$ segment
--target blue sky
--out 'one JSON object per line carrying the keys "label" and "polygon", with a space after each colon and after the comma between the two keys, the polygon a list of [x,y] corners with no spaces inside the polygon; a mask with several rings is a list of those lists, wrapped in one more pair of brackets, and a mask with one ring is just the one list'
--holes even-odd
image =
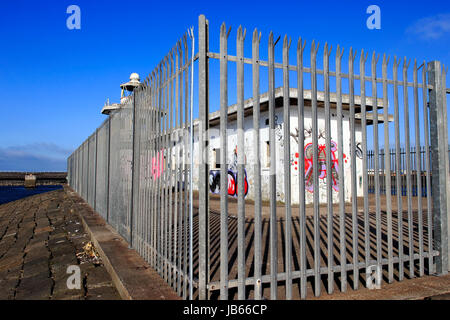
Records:
{"label": "blue sky", "polygon": [[[224,21],[233,28],[229,43],[234,43],[235,32],[240,23],[248,29],[247,41],[251,41],[251,33],[256,26],[263,34],[262,43],[266,43],[268,34],[272,29],[277,36],[287,34],[293,38],[293,49],[296,45],[296,40],[300,35],[310,43],[313,38],[322,43],[339,44],[348,50],[351,45],[360,52],[362,48],[401,57],[416,58],[420,61],[441,60],[445,65],[450,65],[450,3],[446,1],[274,1],[164,1],[27,1],[17,0],[2,3],[0,66],[1,113],[0,120],[0,170],[41,171],[65,170],[67,156],[100,125],[104,118],[100,111],[107,98],[116,103],[120,96],[119,84],[126,81],[131,72],[138,72],[143,79],[170,49],[185,30],[192,25],[196,28],[199,14],[204,13],[210,21],[211,49],[217,52],[219,47],[218,36],[220,24]],[[381,9],[381,30],[369,30],[366,26],[366,7],[376,3]],[[77,4],[81,10],[81,30],[70,30],[66,28],[67,6]],[[234,54],[234,45],[230,44],[229,51]]]}

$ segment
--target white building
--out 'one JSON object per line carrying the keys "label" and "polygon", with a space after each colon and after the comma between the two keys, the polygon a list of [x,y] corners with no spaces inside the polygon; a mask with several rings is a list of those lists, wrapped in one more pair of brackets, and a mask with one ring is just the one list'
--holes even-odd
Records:
{"label": "white building", "polygon": [[[312,147],[311,90],[304,90],[304,116],[305,140],[303,144],[305,152],[305,172],[299,172],[298,146],[298,121],[297,88],[290,88],[290,144],[290,159],[284,159],[284,146],[285,142],[283,116],[283,92],[281,87],[275,90],[275,113],[276,127],[275,131],[276,151],[276,179],[277,201],[284,202],[285,197],[284,186],[284,161],[290,161],[291,187],[291,197],[293,205],[299,202],[299,174],[305,174],[306,196],[306,203],[312,203],[314,190],[312,181]],[[338,203],[338,192],[339,188],[338,177],[338,149],[343,147],[344,157],[344,168],[345,198],[347,202],[351,200],[351,165],[349,103],[349,95],[342,95],[343,115],[343,146],[338,145],[336,106],[336,94],[332,93],[330,99],[332,153],[333,181],[333,201]],[[269,200],[269,167],[270,169],[268,96],[266,92],[260,99],[260,148],[262,200]],[[254,151],[253,111],[252,98],[244,101],[244,123],[246,186],[248,185],[246,199],[255,199],[253,184],[256,173],[254,169],[255,158]],[[220,111],[210,113],[210,144],[209,161],[210,167],[209,186],[212,193],[219,193],[220,183]],[[236,177],[237,115],[237,105],[233,105],[228,108],[228,130],[227,128],[229,175],[229,195],[235,196],[237,181]],[[317,98],[318,102],[319,156],[319,196],[320,202],[326,203],[326,174],[324,92],[318,92]],[[362,196],[362,184],[361,115],[360,111],[361,97],[355,95],[355,122],[357,187],[357,196]],[[194,155],[193,186],[194,190],[198,190],[199,165],[198,120],[194,120]],[[371,112],[373,104],[372,98],[368,97],[366,103],[368,125],[372,124],[373,116]],[[377,105],[378,109],[382,108],[382,100],[378,98]],[[384,122],[381,113],[378,117],[380,123]]]}

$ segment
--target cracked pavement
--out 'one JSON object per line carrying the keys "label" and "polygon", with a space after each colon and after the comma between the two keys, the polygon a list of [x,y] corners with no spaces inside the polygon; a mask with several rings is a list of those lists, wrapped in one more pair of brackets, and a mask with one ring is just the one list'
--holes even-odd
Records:
{"label": "cracked pavement", "polygon": [[[49,299],[60,300],[69,300],[99,299],[104,300],[121,299],[113,284],[110,276],[102,264],[80,261],[76,254],[83,251],[83,245],[91,240],[85,232],[80,219],[74,212],[74,203],[67,195],[63,189],[37,195],[0,205],[0,300],[45,300]],[[81,283],[80,289],[69,289],[66,282],[71,275],[67,273],[67,268],[71,265],[76,265],[80,267]]]}

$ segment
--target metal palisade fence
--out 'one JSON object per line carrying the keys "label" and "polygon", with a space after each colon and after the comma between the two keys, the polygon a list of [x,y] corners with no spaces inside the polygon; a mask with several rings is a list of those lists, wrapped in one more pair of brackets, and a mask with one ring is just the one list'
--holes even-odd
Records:
{"label": "metal palisade fence", "polygon": [[[69,182],[76,192],[113,226],[182,297],[198,299],[296,299],[362,287],[375,288],[384,280],[389,283],[428,274],[446,274],[449,269],[448,210],[450,203],[446,71],[438,61],[418,63],[386,56],[370,55],[350,49],[345,60],[343,48],[311,43],[311,50],[305,50],[306,42],[299,38],[292,55],[291,39],[286,36],[281,40],[270,33],[265,43],[256,29],[250,40],[241,26],[231,46],[236,54],[228,53],[230,30],[224,23],[217,32],[219,52],[210,51],[209,21],[202,14],[199,18],[196,54],[192,37],[185,35],[121,107],[108,118],[68,159]],[[251,57],[245,57],[246,45],[251,42]],[[413,154],[414,162],[400,160],[411,159],[411,150],[422,150]],[[198,82],[194,104],[194,78]],[[384,154],[384,146],[396,146]],[[403,190],[394,193],[382,190]]]}
{"label": "metal palisade fence", "polygon": [[190,115],[189,104],[191,80],[192,55],[188,49],[193,46],[186,34],[135,91],[126,100],[118,111],[114,111],[104,122],[70,157],[68,163],[69,183],[93,208],[129,242],[130,246],[137,250],[171,285],[179,294],[186,298],[189,294],[189,210],[190,164],[188,160]]}
{"label": "metal palisade fence", "polygon": [[[426,152],[425,146],[421,146],[417,152],[415,146],[411,146],[409,153],[409,159],[408,161],[406,149],[400,147],[400,151],[398,154],[395,148],[389,150],[391,173],[391,195],[395,195],[399,192],[401,192],[402,196],[407,196],[407,182],[406,173],[407,169],[406,162],[409,161],[409,165],[411,177],[409,181],[412,183],[412,195],[415,196],[421,191],[422,197],[427,197],[427,185],[426,181],[427,177],[427,172],[426,164],[429,159],[425,159],[426,155],[430,156],[430,154]],[[370,150],[367,154],[367,158],[369,174],[369,193],[375,193],[374,176],[374,151]],[[382,194],[386,193],[386,187],[384,183],[387,179],[382,179],[379,187]],[[385,158],[385,150],[381,149],[378,154],[380,160]],[[384,175],[384,160],[380,164],[380,175]],[[398,163],[400,167],[398,171],[396,168],[397,162],[396,156],[400,156],[400,160]],[[400,179],[400,188],[398,192],[396,178]],[[450,155],[450,145],[448,151]],[[399,177],[395,174],[399,172]],[[419,188],[419,179],[420,181],[420,191]]]}

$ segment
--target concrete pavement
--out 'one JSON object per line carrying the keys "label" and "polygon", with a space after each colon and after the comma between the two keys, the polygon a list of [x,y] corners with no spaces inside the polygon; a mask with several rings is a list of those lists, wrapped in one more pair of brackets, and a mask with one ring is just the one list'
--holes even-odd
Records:
{"label": "concrete pavement", "polygon": [[[73,202],[64,190],[59,190],[29,197],[1,205],[0,210],[0,299],[27,299],[121,299],[110,277],[103,264],[81,261],[82,254],[77,257],[77,253],[82,253],[83,247],[90,239],[84,230],[79,217],[73,211]],[[71,264],[80,267],[80,289],[68,289],[67,284],[68,274],[67,269]]]}

